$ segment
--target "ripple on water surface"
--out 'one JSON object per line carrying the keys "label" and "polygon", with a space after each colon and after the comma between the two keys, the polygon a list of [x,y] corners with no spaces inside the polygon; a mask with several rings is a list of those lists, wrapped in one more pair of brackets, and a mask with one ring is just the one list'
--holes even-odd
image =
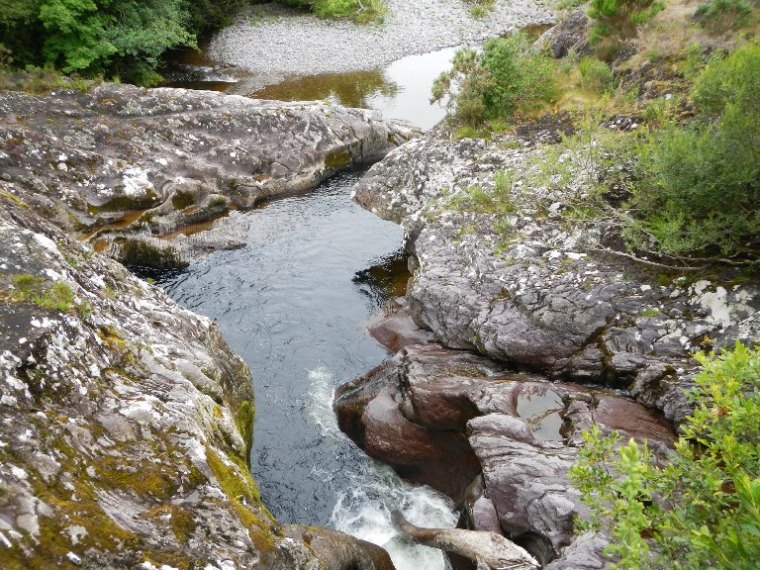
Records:
{"label": "ripple on water surface", "polygon": [[392,470],[371,460],[339,432],[331,404],[334,387],[378,365],[387,354],[367,333],[365,324],[380,311],[389,294],[403,277],[399,255],[403,238],[401,229],[364,211],[350,200],[350,190],[360,174],[350,173],[332,179],[313,192],[271,201],[259,209],[231,215],[249,228],[246,248],[216,253],[177,273],[162,275],[158,281],[170,295],[185,306],[217,320],[231,347],[245,358],[254,373],[257,411],[252,467],[266,505],[281,521],[332,526],[387,547],[399,570],[445,568],[441,552],[410,545],[398,537],[390,523],[390,511],[401,507],[411,521],[423,526],[452,526],[457,522],[451,503],[433,490],[405,485]]}

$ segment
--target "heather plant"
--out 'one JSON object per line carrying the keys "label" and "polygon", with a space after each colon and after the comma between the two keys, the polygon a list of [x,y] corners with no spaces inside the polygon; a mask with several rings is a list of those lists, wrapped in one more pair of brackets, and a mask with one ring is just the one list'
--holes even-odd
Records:
{"label": "heather plant", "polygon": [[591,36],[592,44],[605,36],[614,35],[621,39],[632,37],[635,33],[637,26],[649,20],[664,8],[664,3],[660,0],[591,0],[588,14],[594,21]]}
{"label": "heather plant", "polygon": [[701,111],[700,119],[688,127],[674,124],[646,138],[638,148],[637,189],[631,205],[640,222],[628,229],[628,236],[635,241],[643,235],[655,240],[652,248],[667,254],[679,255],[692,253],[734,255],[752,252],[760,232],[760,123],[757,119],[760,114],[760,44],[752,43],[738,49],[727,57],[713,60],[698,77],[691,98]]}

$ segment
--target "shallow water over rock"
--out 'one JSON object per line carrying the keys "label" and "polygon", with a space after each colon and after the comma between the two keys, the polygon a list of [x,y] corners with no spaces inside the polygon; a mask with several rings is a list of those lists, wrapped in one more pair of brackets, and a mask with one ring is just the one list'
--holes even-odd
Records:
{"label": "shallow water over rock", "polygon": [[390,511],[399,507],[422,526],[453,526],[457,521],[450,502],[434,491],[407,486],[389,469],[368,458],[339,432],[331,405],[333,388],[379,364],[387,353],[366,331],[367,322],[381,310],[389,295],[397,292],[404,264],[399,259],[403,230],[364,211],[350,200],[350,189],[359,175],[351,172],[332,179],[313,192],[275,200],[256,210],[230,215],[249,227],[246,248],[214,254],[177,273],[159,275],[158,281],[172,297],[193,310],[216,319],[231,347],[245,358],[253,371],[257,402],[257,418],[254,435],[253,471],[265,503],[280,521],[332,526],[388,547],[399,570],[445,568],[439,551],[411,547],[400,539],[390,524]]}

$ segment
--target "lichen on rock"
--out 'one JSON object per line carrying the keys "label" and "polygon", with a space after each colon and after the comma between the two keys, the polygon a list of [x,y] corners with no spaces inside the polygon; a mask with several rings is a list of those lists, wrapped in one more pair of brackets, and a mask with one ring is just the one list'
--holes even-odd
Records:
{"label": "lichen on rock", "polygon": [[0,517],[0,557],[8,570],[59,568],[246,568],[322,568],[321,564],[306,545],[287,538],[261,502],[248,468],[254,407],[250,372],[244,362],[230,351],[215,324],[176,305],[163,292],[131,275],[120,264],[98,254],[38,214],[31,195],[18,186],[0,181]]}
{"label": "lichen on rock", "polygon": [[31,193],[31,200],[47,217],[97,243],[100,250],[125,263],[161,268],[181,266],[192,258],[213,249],[240,247],[243,243],[237,234],[225,230],[212,236],[204,225],[232,210],[250,208],[260,200],[284,193],[310,189],[342,168],[369,165],[416,133],[404,124],[384,120],[377,112],[339,107],[321,102],[282,103],[202,91],[175,89],[140,89],[129,85],[102,84],[85,93],[61,91],[44,97],[10,92],[0,93],[0,177]]}

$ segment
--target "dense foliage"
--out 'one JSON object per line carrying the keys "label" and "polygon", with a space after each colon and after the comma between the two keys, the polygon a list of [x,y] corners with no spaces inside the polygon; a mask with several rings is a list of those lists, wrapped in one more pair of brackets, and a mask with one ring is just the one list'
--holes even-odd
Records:
{"label": "dense foliage", "polygon": [[654,246],[665,253],[676,254],[691,252],[707,253],[716,248],[723,254],[734,255],[755,244],[760,231],[760,85],[760,44],[753,43],[740,48],[725,58],[713,60],[697,79],[692,94],[692,101],[701,111],[699,120],[687,127],[673,125],[649,137],[637,150],[639,180],[633,204],[638,210],[644,232],[658,242]]}
{"label": "dense foliage", "polygon": [[664,466],[655,462],[646,447],[631,440],[620,447],[618,434],[604,436],[597,427],[585,433],[586,446],[570,474],[593,513],[591,525],[608,530],[613,540],[606,554],[617,559],[616,568],[631,570],[668,568],[690,570],[719,569],[749,570],[756,568],[760,555],[760,370],[760,350],[751,350],[737,343],[736,348],[717,357],[698,356],[705,369],[698,377],[692,396],[696,407],[692,415],[685,420],[675,452]]}
{"label": "dense foliage", "polygon": [[[196,45],[198,37],[227,25],[238,10],[257,0],[0,0],[0,66],[12,64],[15,68],[42,67],[58,69],[65,73],[77,73],[86,77],[103,76],[145,85],[155,84],[160,78],[155,71],[161,55],[169,49]],[[381,0],[283,0],[289,4],[303,6],[324,17],[348,17],[365,21],[382,18],[386,8]]]}
{"label": "dense foliage", "polygon": [[595,21],[591,33],[591,43],[598,41],[605,36],[615,35],[619,39],[635,36],[636,27],[650,19],[665,7],[661,0],[591,0],[588,12],[589,16]]}
{"label": "dense foliage", "polygon": [[5,50],[9,52],[16,67],[37,66],[55,67],[66,73],[76,72],[89,76],[99,75],[120,76],[124,80],[147,84],[156,81],[155,69],[160,55],[170,48],[195,45],[198,34],[225,25],[246,0],[0,0],[0,35]]}
{"label": "dense foliage", "polygon": [[531,44],[523,34],[516,34],[506,38],[499,38],[486,41],[481,52],[467,48],[457,51],[451,70],[440,75],[433,85],[433,101],[446,100],[451,112],[450,117],[455,124],[477,127],[490,120],[509,120],[519,113],[533,110],[555,99],[557,92],[553,77],[553,67],[549,59],[531,50]]}

